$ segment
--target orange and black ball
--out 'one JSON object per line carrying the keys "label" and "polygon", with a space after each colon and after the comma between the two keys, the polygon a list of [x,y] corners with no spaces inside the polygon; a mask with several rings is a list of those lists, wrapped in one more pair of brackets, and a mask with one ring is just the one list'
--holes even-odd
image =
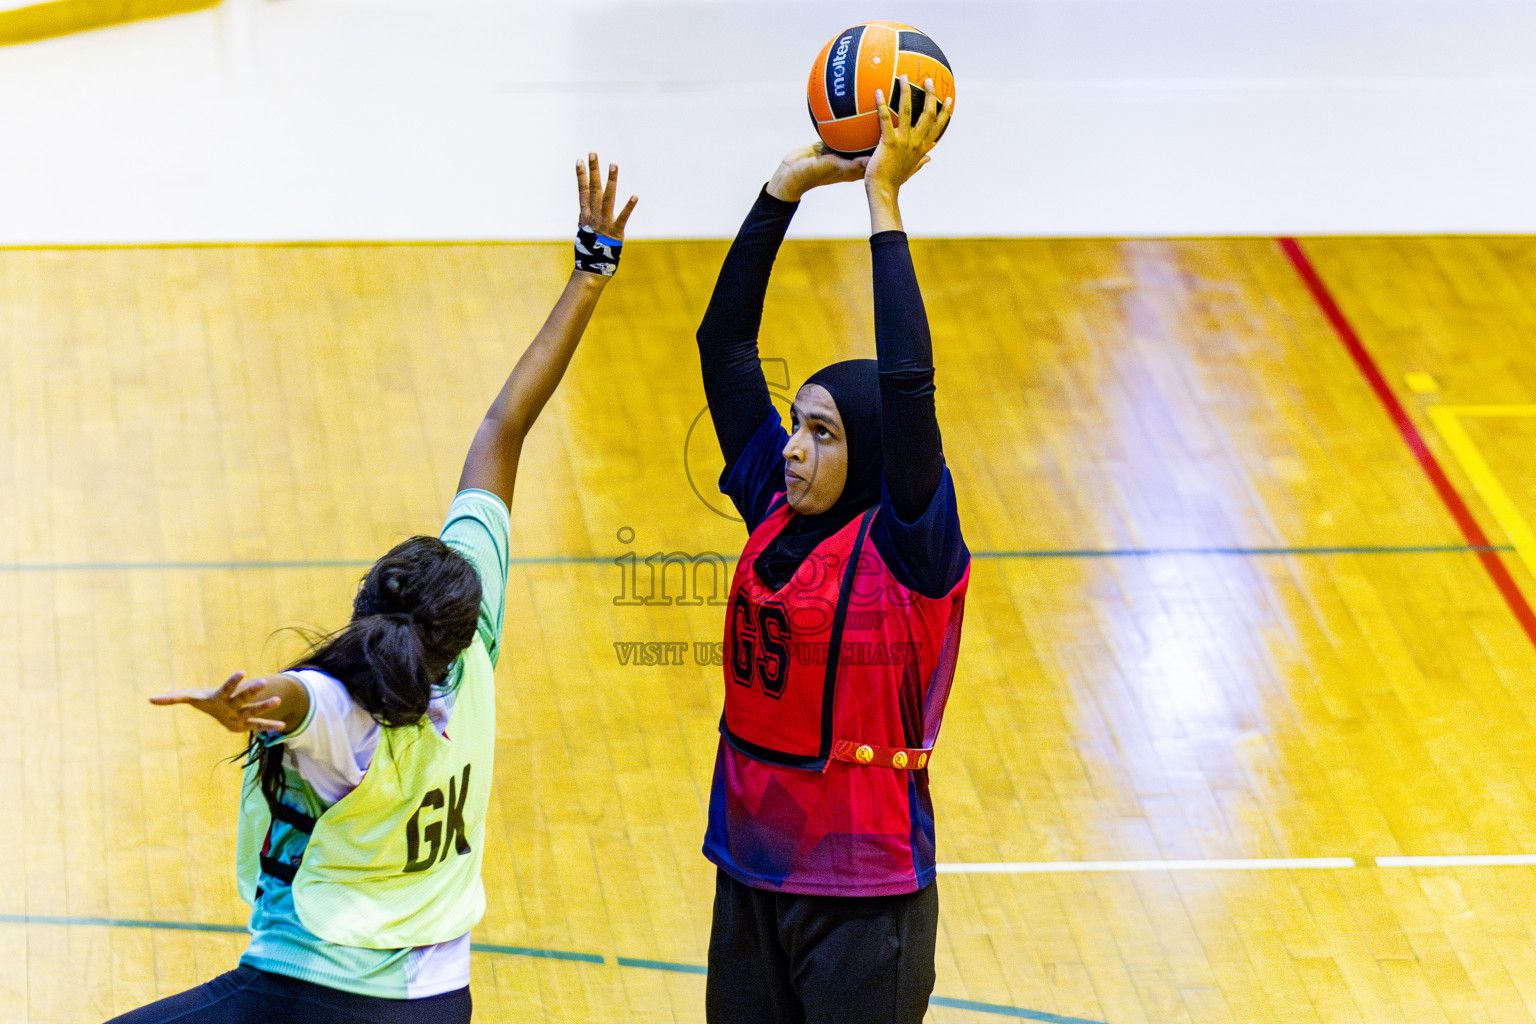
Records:
{"label": "orange and black ball", "polygon": [[912,116],[915,122],[927,97],[922,83],[932,78],[939,103],[954,96],[954,80],[947,58],[933,40],[919,30],[897,22],[871,21],[848,28],[829,41],[814,61],[809,80],[807,97],[810,115],[825,146],[846,157],[871,154],[881,138],[874,92],[881,90],[894,111],[900,100],[898,76],[906,75],[912,91]]}

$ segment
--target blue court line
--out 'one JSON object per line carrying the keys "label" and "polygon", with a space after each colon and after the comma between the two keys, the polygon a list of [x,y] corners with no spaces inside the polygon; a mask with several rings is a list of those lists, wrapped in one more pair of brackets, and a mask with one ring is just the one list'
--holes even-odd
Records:
{"label": "blue court line", "polygon": [[[69,926],[89,926],[241,934],[249,934],[248,926],[169,921],[14,914],[0,914],[0,924],[39,924]],[[600,964],[607,962],[601,955],[535,948],[473,943],[472,951]]]}
{"label": "blue court line", "polygon": [[[244,934],[248,933],[248,927],[241,925],[205,924],[189,922],[15,914],[0,914],[0,924],[38,924],[72,926],[88,926]],[[1100,1021],[1066,1016],[1002,1005],[934,996],[930,998],[930,1005],[1055,1024],[1104,1024]],[[608,961],[601,955],[515,946],[473,943],[471,949],[475,952],[579,962],[602,965]],[[615,958],[616,966],[705,976],[705,966],[619,956]]]}
{"label": "blue court line", "polygon": [[[1511,545],[1431,545],[1379,546],[1361,545],[1317,547],[1201,547],[971,551],[973,559],[1012,560],[1177,557],[1242,557],[1445,554],[1510,553],[1516,549]],[[106,572],[144,570],[181,571],[220,571],[339,568],[356,569],[371,567],[373,560],[253,560],[239,561],[44,563],[0,563],[0,573],[61,572]],[[597,555],[551,555],[509,558],[509,565],[614,565],[621,556]],[[720,553],[720,558],[734,564],[740,553]]]}
{"label": "blue court line", "polygon": [[1380,555],[1425,554],[1474,554],[1486,552],[1511,552],[1516,549],[1511,545],[1451,545],[1302,547],[1197,547],[986,551],[971,551],[973,559],[1115,558],[1126,557],[1204,556],[1268,557],[1280,556],[1323,556],[1349,554]]}
{"label": "blue court line", "polygon": [[476,943],[471,944],[472,951],[517,956],[553,959],[598,964],[602,964],[606,962],[603,956],[597,954],[579,953],[523,947]]}
{"label": "blue court line", "polygon": [[72,926],[95,926],[163,930],[248,934],[249,930],[246,926],[126,919],[86,917],[69,917],[37,915],[0,914],[0,924],[42,924]]}
{"label": "blue court line", "polygon": [[706,966],[624,957],[615,957],[619,966],[701,975],[707,974]]}
{"label": "blue court line", "polygon": [[1008,1016],[1027,1020],[1045,1022],[1049,1024],[1104,1024],[1092,1019],[1065,1016],[1041,1011],[1036,1011],[994,1004],[934,996],[930,998],[930,1005]]}
{"label": "blue court line", "polygon": [[[236,561],[43,563],[22,563],[0,564],[0,572],[122,571],[133,570],[220,570],[366,568],[374,565],[374,560],[258,560]],[[607,556],[556,556],[513,557],[508,560],[511,565],[614,564],[614,558]]]}

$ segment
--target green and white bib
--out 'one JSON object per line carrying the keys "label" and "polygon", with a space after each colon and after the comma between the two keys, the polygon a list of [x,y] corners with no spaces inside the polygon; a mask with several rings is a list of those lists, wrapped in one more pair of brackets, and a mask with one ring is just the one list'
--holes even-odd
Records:
{"label": "green and white bib", "polygon": [[[485,895],[480,876],[494,755],[495,699],[493,665],[479,634],[460,660],[461,675],[445,737],[426,718],[418,725],[385,730],[361,783],[315,819],[303,857],[291,881],[296,912],[304,928],[330,943],[381,950],[438,944],[465,934],[484,915]],[[239,887],[242,897],[254,905],[260,872],[283,866],[263,861],[261,847],[272,819],[252,766],[248,767],[237,842]]]}

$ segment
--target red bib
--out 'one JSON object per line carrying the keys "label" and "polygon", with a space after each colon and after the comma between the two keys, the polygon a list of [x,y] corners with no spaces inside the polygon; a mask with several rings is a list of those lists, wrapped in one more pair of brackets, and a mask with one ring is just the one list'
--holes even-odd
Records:
{"label": "red bib", "polygon": [[726,697],[721,729],[730,745],[757,761],[820,772],[841,749],[904,749],[901,758],[846,756],[845,760],[921,770],[935,738],[953,670],[968,574],[944,599],[923,598],[897,583],[867,536],[880,507],[872,508],[817,546],[782,589],[772,592],[757,575],[753,562],[795,515],[781,500],[752,534],[740,558],[732,583],[724,640]]}

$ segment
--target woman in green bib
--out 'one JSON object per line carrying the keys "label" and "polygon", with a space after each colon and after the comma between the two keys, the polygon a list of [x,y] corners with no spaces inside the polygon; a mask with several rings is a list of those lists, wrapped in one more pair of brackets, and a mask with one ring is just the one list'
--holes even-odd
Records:
{"label": "woman in green bib", "polygon": [[547,320],[514,369],[474,436],[445,525],[438,538],[414,537],[391,550],[368,571],[355,597],[352,619],[285,672],[251,680],[236,672],[220,688],[172,692],[150,699],[157,704],[190,704],[233,731],[252,733],[239,826],[240,893],[253,905],[250,945],[236,969],[195,988],[115,1018],[118,1024],[234,1024],[303,1021],[307,1024],[461,1024],[470,1020],[470,931],[486,907],[479,869],[494,755],[494,666],[500,642],[508,561],[509,511],[521,447],[528,431],[559,383],[617,261],[634,196],[616,212],[617,167],[611,166],[604,184],[595,153],[576,167],[580,206],[575,268]]}

